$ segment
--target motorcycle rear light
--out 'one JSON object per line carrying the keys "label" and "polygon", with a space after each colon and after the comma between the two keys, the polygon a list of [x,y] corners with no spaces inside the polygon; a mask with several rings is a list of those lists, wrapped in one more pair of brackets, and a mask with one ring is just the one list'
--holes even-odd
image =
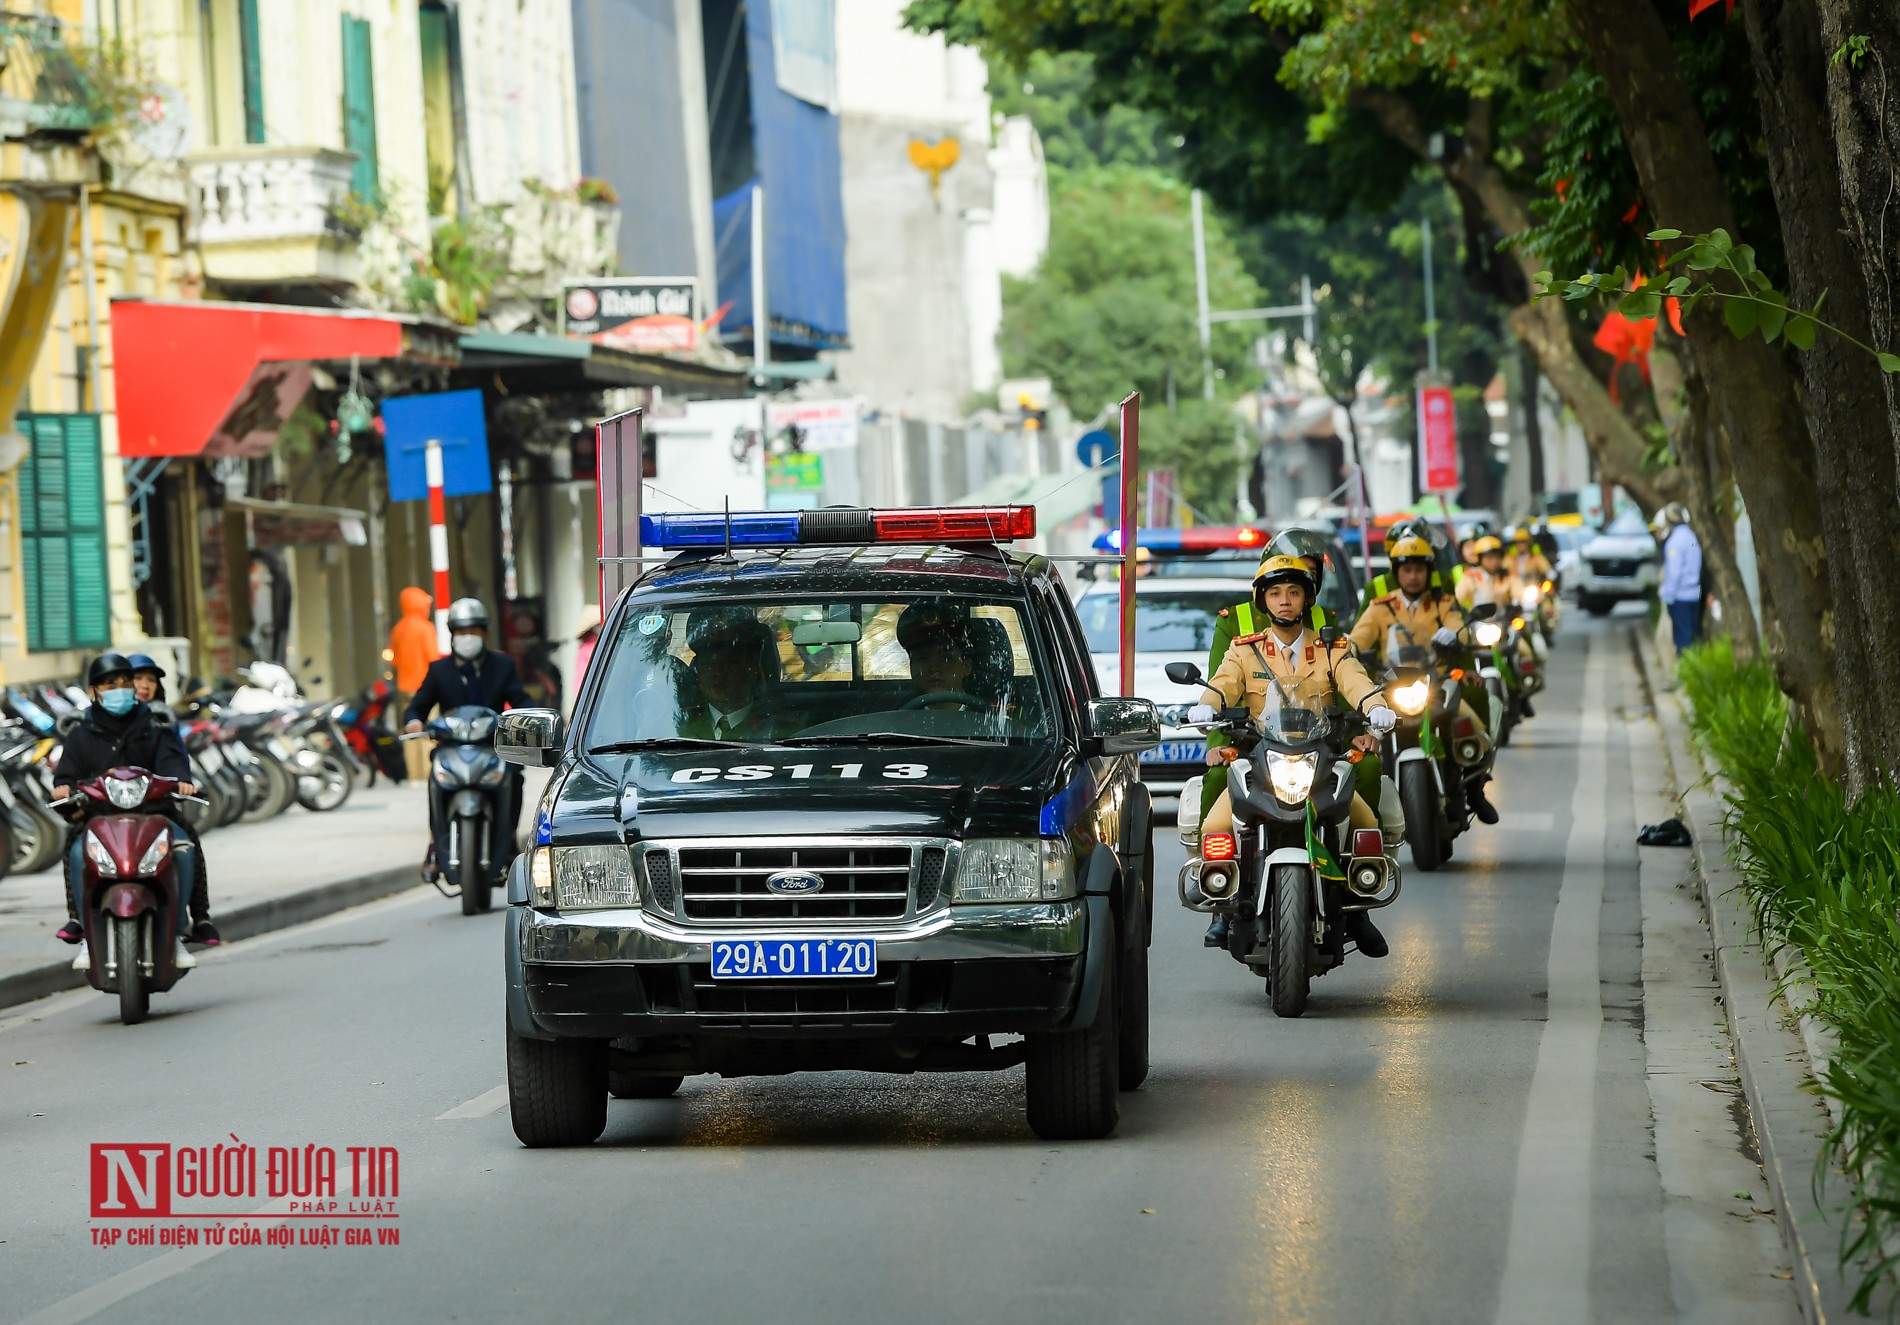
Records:
{"label": "motorcycle rear light", "polygon": [[1455,736],[1461,738],[1474,736],[1477,731],[1476,723],[1470,718],[1459,718],[1455,724],[1454,729]]}
{"label": "motorcycle rear light", "polygon": [[1235,840],[1231,834],[1221,833],[1213,833],[1204,835],[1202,842],[1202,856],[1205,861],[1222,861],[1234,859],[1236,854]]}
{"label": "motorcycle rear light", "polygon": [[1535,663],[1534,659],[1527,658],[1519,660],[1520,674],[1525,675],[1531,675],[1535,670]]}
{"label": "motorcycle rear light", "polygon": [[1382,857],[1384,853],[1383,835],[1379,829],[1356,829],[1352,835],[1352,855],[1356,857]]}

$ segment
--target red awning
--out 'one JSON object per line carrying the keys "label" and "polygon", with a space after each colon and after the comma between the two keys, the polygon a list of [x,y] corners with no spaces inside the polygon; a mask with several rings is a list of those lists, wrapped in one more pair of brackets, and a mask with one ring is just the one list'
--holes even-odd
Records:
{"label": "red awning", "polygon": [[111,329],[120,456],[127,459],[170,456],[261,454],[308,387],[308,364],[318,361],[400,359],[453,365],[460,357],[454,330],[394,314],[207,301],[168,302],[121,299],[112,302]]}

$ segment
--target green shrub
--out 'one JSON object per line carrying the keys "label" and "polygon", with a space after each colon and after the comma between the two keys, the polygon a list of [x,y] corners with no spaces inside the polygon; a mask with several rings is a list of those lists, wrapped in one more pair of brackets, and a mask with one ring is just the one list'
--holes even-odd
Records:
{"label": "green shrub", "polygon": [[1715,641],[1684,651],[1677,678],[1692,707],[1690,721],[1698,747],[1729,783],[1727,821],[1745,892],[1766,946],[1796,948],[1816,990],[1812,1012],[1834,1031],[1839,1047],[1819,1086],[1840,1104],[1841,1123],[1831,1138],[1832,1155],[1854,1180],[1859,1215],[1843,1232],[1842,1260],[1863,1255],[1873,1267],[1860,1283],[1855,1304],[1864,1307],[1883,1286],[1897,1259],[1884,1249],[1900,1235],[1900,914],[1900,797],[1890,785],[1870,790],[1850,806],[1840,786],[1821,773],[1766,663],[1737,664],[1726,642]]}

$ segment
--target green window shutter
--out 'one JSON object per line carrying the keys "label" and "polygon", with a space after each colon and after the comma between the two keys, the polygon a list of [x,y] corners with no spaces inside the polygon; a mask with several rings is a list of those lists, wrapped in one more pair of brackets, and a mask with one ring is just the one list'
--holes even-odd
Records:
{"label": "green window shutter", "polygon": [[19,429],[30,440],[31,452],[20,468],[20,518],[25,611],[29,651],[105,646],[110,641],[110,611],[99,421],[97,415],[20,415]]}
{"label": "green window shutter", "polygon": [[342,34],[344,85],[344,146],[358,156],[352,179],[352,191],[371,203],[380,199],[377,153],[370,24],[365,20],[345,13],[342,18]]}
{"label": "green window shutter", "polygon": [[266,140],[257,0],[239,0],[238,7],[242,73],[242,84],[246,142],[252,144],[263,144]]}

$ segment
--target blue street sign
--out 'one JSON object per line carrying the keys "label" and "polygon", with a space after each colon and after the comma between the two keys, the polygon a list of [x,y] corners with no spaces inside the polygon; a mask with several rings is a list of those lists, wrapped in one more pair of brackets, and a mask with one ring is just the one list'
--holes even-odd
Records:
{"label": "blue street sign", "polygon": [[391,501],[424,500],[427,496],[425,452],[428,441],[439,441],[442,451],[445,497],[490,492],[491,482],[481,390],[463,391],[391,398],[383,401],[384,439]]}
{"label": "blue street sign", "polygon": [[1093,468],[1119,452],[1119,443],[1113,435],[1105,430],[1095,429],[1085,433],[1077,440],[1077,453],[1082,464],[1087,468]]}
{"label": "blue street sign", "polygon": [[1112,529],[1118,529],[1120,522],[1120,476],[1118,467],[1101,480],[1102,499],[1101,504],[1104,522]]}

